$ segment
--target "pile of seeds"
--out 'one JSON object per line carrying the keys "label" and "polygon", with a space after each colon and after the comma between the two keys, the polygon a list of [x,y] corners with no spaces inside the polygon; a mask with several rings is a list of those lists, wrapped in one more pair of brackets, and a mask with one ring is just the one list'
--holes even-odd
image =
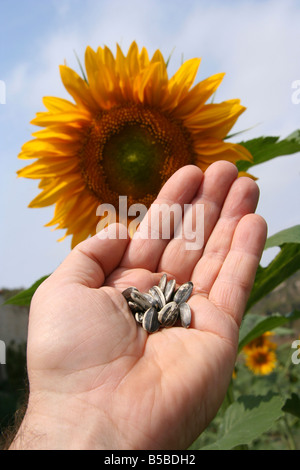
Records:
{"label": "pile of seeds", "polygon": [[188,282],[182,285],[176,290],[176,280],[174,279],[167,281],[167,275],[163,274],[158,285],[153,287],[146,293],[140,293],[136,287],[129,287],[121,293],[127,301],[129,307],[137,322],[141,324],[148,333],[152,333],[158,330],[162,327],[171,327],[175,325],[180,318],[181,327],[188,328],[191,322],[191,311],[190,307],[186,302],[192,293],[193,287],[193,282]]}

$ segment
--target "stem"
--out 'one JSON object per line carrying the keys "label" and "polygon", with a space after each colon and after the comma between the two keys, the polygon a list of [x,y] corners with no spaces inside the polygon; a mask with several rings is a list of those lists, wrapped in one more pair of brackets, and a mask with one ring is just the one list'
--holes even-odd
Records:
{"label": "stem", "polygon": [[[289,424],[288,421],[286,414],[284,412],[284,414],[281,419],[282,427],[286,435],[287,444],[290,451],[291,450],[297,450],[295,441]],[[276,384],[277,389],[279,394],[284,398],[285,398],[283,394],[282,395],[281,390],[278,384]]]}
{"label": "stem", "polygon": [[229,406],[235,402],[234,394],[233,389],[233,381],[231,378],[231,380],[226,393],[222,406],[222,408],[223,414]]}
{"label": "stem", "polygon": [[287,439],[289,450],[297,450],[295,441],[290,427],[287,418],[285,414],[282,418],[282,423],[283,423]]}

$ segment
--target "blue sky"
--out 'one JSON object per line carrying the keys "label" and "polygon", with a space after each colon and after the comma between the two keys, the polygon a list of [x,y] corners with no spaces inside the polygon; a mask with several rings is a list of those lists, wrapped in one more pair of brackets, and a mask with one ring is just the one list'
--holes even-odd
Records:
{"label": "blue sky", "polygon": [[[201,57],[202,61],[196,81],[218,72],[227,72],[216,96],[216,102],[238,97],[247,108],[235,127],[236,131],[256,126],[240,138],[248,139],[263,135],[276,135],[284,137],[300,127],[300,106],[292,103],[292,82],[300,79],[300,5],[298,0],[248,1],[159,0],[0,0],[1,27],[0,32],[0,79],[6,83],[6,105],[0,104],[0,157],[1,161],[0,184],[1,237],[0,252],[0,287],[27,287],[40,277],[53,271],[70,251],[70,238],[59,244],[56,240],[64,233],[43,227],[52,217],[53,207],[42,209],[28,209],[27,204],[38,194],[37,181],[16,178],[16,170],[23,166],[17,156],[23,143],[29,140],[34,128],[29,123],[37,111],[43,111],[42,98],[45,94],[69,98],[60,81],[58,66],[64,62],[79,71],[73,50],[83,59],[86,46],[108,45],[114,52],[117,41],[126,52],[133,39],[141,46],[146,46],[151,54],[159,47],[166,58],[174,48],[169,70],[171,76],[184,58]],[[270,234],[299,223],[300,181],[300,160],[298,155],[281,158],[254,168],[252,172],[257,176],[261,194],[258,212],[267,219]]]}

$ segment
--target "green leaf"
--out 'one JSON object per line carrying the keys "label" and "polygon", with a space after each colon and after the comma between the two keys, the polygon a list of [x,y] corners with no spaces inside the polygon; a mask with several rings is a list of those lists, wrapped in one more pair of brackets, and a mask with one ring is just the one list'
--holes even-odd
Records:
{"label": "green leaf", "polygon": [[275,246],[281,246],[286,243],[299,243],[300,245],[300,225],[297,225],[281,231],[273,235],[267,239],[264,250]]}
{"label": "green leaf", "polygon": [[254,283],[246,308],[246,312],[256,303],[299,269],[300,265],[300,243],[286,243],[281,246],[281,250],[265,269],[259,265],[256,275]]}
{"label": "green leaf", "polygon": [[21,306],[30,306],[31,301],[34,294],[37,289],[42,282],[50,276],[48,275],[43,277],[37,281],[29,288],[21,292],[7,300],[4,304],[4,305],[11,304]]}
{"label": "green leaf", "polygon": [[270,429],[276,420],[282,416],[282,412],[283,400],[281,396],[269,392],[266,396],[247,395],[239,397],[237,401],[228,407],[225,413],[222,425],[223,429],[221,437],[215,442],[202,448],[201,450],[229,450],[241,445],[249,445],[255,439]]}
{"label": "green leaf", "polygon": [[245,317],[240,330],[239,344],[238,351],[239,351],[251,341],[259,337],[267,331],[271,331],[276,328],[292,321],[300,319],[300,311],[295,311],[287,315],[275,314],[271,316],[265,317],[250,314]]}
{"label": "green leaf", "polygon": [[283,140],[279,140],[281,137],[261,137],[246,141],[239,142],[243,146],[253,155],[253,162],[245,161],[238,161],[237,166],[239,171],[247,171],[250,167],[270,160],[276,157],[293,154],[300,151],[300,130],[297,130]]}
{"label": "green leaf", "polygon": [[271,291],[287,278],[296,272],[300,267],[300,225],[297,225],[281,231],[268,238],[265,245],[265,249],[266,249],[276,246],[280,246],[281,250],[268,266],[264,268],[260,265],[257,271],[254,283],[246,308],[246,312],[257,302]]}
{"label": "green leaf", "polygon": [[299,418],[300,418],[300,397],[294,393],[293,393],[291,397],[292,398],[287,399],[282,409],[282,410],[295,416]]}

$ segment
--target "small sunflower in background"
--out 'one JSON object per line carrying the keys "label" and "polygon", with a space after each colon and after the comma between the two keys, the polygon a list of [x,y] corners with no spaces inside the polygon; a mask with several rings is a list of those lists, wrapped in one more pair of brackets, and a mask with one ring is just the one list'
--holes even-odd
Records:
{"label": "small sunflower in background", "polygon": [[82,78],[73,70],[65,65],[60,67],[62,82],[74,102],[56,97],[44,97],[43,102],[48,111],[38,113],[31,123],[44,129],[33,133],[34,138],[23,146],[19,158],[26,160],[36,159],[33,163],[18,171],[18,176],[40,180],[39,187],[41,191],[28,207],[39,208],[55,204],[54,218],[46,225],[66,230],[66,235],[72,235],[72,247],[96,232],[98,218],[96,214],[97,207],[103,203],[111,204],[117,209],[120,195],[127,195],[129,205],[139,203],[149,207],[156,197],[160,189],[173,173],[184,165],[195,164],[204,171],[213,161],[226,160],[234,163],[240,160],[252,160],[250,153],[242,146],[224,140],[240,115],[245,109],[238,99],[206,104],[221,83],[224,74],[220,73],[203,80],[192,88],[200,63],[197,58],[186,61],[172,77],[168,78],[167,63],[158,49],[150,60],[146,48],[139,51],[137,44],[133,41],[126,56],[118,45],[115,57],[108,47],[98,48],[96,52],[88,46],[85,55],[85,70]]}
{"label": "small sunflower in background", "polygon": [[248,368],[256,375],[267,375],[271,373],[275,369],[276,365],[276,355],[274,350],[270,349],[266,346],[259,346],[248,351],[246,355],[246,359],[245,363]]}
{"label": "small sunflower in background", "polygon": [[272,342],[269,338],[275,334],[268,331],[263,334],[259,337],[248,343],[243,349],[246,357],[245,361],[245,365],[256,375],[267,375],[271,373],[275,368],[277,363],[277,359],[275,351],[277,347],[276,343]]}
{"label": "small sunflower in background", "polygon": [[274,332],[270,331],[267,331],[260,336],[251,341],[246,345],[244,346],[243,350],[246,354],[249,350],[251,350],[255,348],[264,346],[274,350],[277,348],[277,344],[271,341],[270,342],[270,337],[274,336]]}

